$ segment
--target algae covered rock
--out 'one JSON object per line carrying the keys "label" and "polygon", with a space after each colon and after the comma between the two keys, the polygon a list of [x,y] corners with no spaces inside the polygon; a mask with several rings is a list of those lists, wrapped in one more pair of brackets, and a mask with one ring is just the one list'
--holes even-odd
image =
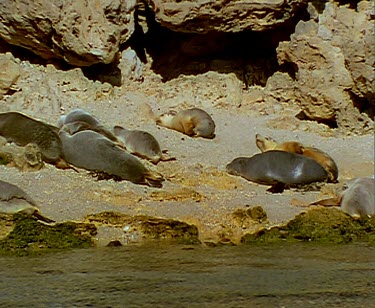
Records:
{"label": "algae covered rock", "polygon": [[53,225],[48,225],[36,220],[28,215],[22,214],[17,214],[13,215],[1,215],[0,224],[0,229],[1,233],[4,237],[0,240],[0,255],[31,255],[38,254],[52,250],[56,250],[76,248],[88,248],[94,246],[93,236],[96,234],[96,227],[92,224],[69,222],[58,223]]}
{"label": "algae covered rock", "polygon": [[336,208],[317,208],[300,214],[283,226],[279,226],[268,229],[263,229],[253,234],[247,234],[242,237],[241,244],[270,243],[282,241],[312,241],[324,243],[348,243],[357,241],[368,242],[375,245],[375,217],[362,219],[356,219]]}
{"label": "algae covered rock", "polygon": [[157,240],[163,239],[164,240],[176,240],[182,243],[199,243],[198,236],[198,229],[195,225],[191,225],[185,222],[178,221],[178,220],[158,218],[154,217],[141,215],[137,216],[131,216],[124,214],[113,212],[101,212],[103,213],[94,214],[86,216],[85,220],[100,226],[105,226],[113,228],[122,228],[123,232],[123,236],[122,240],[126,242],[138,242],[146,239]]}

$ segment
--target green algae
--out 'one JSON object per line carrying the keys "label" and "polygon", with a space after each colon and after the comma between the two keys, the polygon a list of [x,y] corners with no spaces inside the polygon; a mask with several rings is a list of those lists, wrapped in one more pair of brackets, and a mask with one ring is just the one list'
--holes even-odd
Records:
{"label": "green algae", "polygon": [[6,165],[10,163],[11,161],[10,157],[5,153],[1,152],[0,153],[0,165]]}
{"label": "green algae", "polygon": [[304,213],[299,214],[285,225],[274,227],[270,229],[262,229],[255,233],[244,235],[241,240],[241,244],[275,243],[283,241],[293,242],[302,241],[311,241],[321,243],[337,243],[335,244],[358,242],[366,242],[371,245],[375,245],[375,217],[369,218],[356,219],[336,208],[311,209]]}
{"label": "green algae", "polygon": [[94,244],[92,236],[96,234],[96,227],[93,225],[81,223],[69,222],[57,223],[53,225],[47,225],[40,222],[28,215],[22,214],[15,214],[13,217],[14,228],[6,237],[0,240],[0,255],[17,255],[21,256],[28,255],[38,255],[50,251],[77,248],[88,248],[94,246]]}

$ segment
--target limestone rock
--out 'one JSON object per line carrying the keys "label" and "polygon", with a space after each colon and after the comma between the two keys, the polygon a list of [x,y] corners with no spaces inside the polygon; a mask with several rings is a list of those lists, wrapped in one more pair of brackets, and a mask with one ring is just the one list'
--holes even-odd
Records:
{"label": "limestone rock", "polygon": [[129,47],[125,50],[122,53],[119,65],[118,66],[121,71],[122,81],[122,83],[129,80],[142,81],[143,79],[143,64],[139,58],[134,50]]}
{"label": "limestone rock", "polygon": [[242,100],[242,84],[234,74],[224,74],[212,71],[194,76],[186,76],[182,75],[165,83],[165,90],[163,94],[159,99],[163,101],[163,105],[170,109],[179,106],[180,110],[183,108],[198,107],[207,110],[213,107],[224,107],[233,106],[240,107]]}
{"label": "limestone rock", "polygon": [[374,41],[373,24],[368,13],[370,8],[369,2],[363,2],[359,3],[357,12],[346,7],[339,7],[331,1],[327,3],[325,9],[317,21],[311,20],[306,22],[301,21],[297,24],[296,29],[289,42],[281,42],[277,50],[279,64],[291,63],[296,72],[296,99],[299,103],[304,113],[308,118],[319,121],[329,121],[336,122],[339,128],[344,132],[365,133],[372,129],[371,121],[366,114],[360,114],[360,110],[354,107],[356,98],[364,99],[367,105],[360,108],[365,110],[373,108],[375,93],[372,86],[374,82],[373,68],[374,60]]}
{"label": "limestone rock", "polygon": [[21,171],[35,171],[39,170],[44,167],[44,163],[42,159],[42,155],[37,145],[31,143],[23,147],[19,146],[14,143],[7,143],[7,141],[4,137],[0,136],[0,164],[4,164],[16,167],[18,169]]}
{"label": "limestone rock", "polygon": [[194,243],[198,243],[198,230],[196,226],[184,222],[171,219],[166,219],[140,215],[138,216],[131,216],[115,212],[103,212],[85,216],[85,221],[100,226],[104,226],[114,228],[116,229],[121,228],[123,233],[122,240],[127,243],[132,242],[141,242],[142,240],[149,239],[179,240],[185,242]]}
{"label": "limestone rock", "polygon": [[205,1],[207,0],[193,1],[147,0],[150,6],[155,13],[156,20],[164,27],[180,32],[201,33],[206,33],[210,31],[237,32],[247,30],[262,31],[275,28],[277,26],[286,22],[292,18],[298,10],[306,5],[306,1],[300,0],[270,0],[266,1],[260,0],[255,0],[251,1],[247,0],[240,1],[232,0],[227,0]]}
{"label": "limestone rock", "polygon": [[0,68],[1,66],[0,75],[0,99],[6,94],[7,94],[10,89],[15,82],[16,82],[20,75],[20,72],[19,65],[13,61],[13,59],[8,55],[1,55],[0,58]]}
{"label": "limestone rock", "polygon": [[0,37],[10,44],[23,47],[46,59],[57,58],[63,59],[70,64],[80,66],[87,66],[97,63],[109,63],[113,61],[119,49],[119,45],[125,42],[134,31],[134,11],[136,0],[123,1],[119,0],[107,0],[85,1],[63,0],[53,1],[39,0],[33,1],[19,0],[9,1],[0,1]]}

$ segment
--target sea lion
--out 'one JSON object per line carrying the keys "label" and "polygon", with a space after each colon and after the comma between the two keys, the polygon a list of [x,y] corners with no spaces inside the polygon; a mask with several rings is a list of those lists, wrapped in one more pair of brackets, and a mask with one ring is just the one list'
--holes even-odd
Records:
{"label": "sea lion", "polygon": [[226,169],[229,174],[238,175],[250,181],[261,184],[272,185],[270,192],[279,192],[283,191],[284,187],[295,187],[316,182],[322,182],[327,180],[327,173],[322,166],[312,159],[298,154],[281,151],[272,150],[249,157],[240,157],[236,158],[226,166]]}
{"label": "sea lion", "polygon": [[149,171],[138,159],[121,148],[112,141],[100,134],[96,132],[89,130],[82,131],[72,135],[62,130],[59,134],[62,141],[64,154],[68,162],[73,165],[88,170],[98,172],[102,172],[111,176],[130,181],[137,184],[143,184],[155,187],[161,187],[164,180],[162,176],[158,173]]}
{"label": "sea lion", "polygon": [[85,110],[77,108],[73,110],[66,115],[61,116],[58,121],[58,127],[68,132],[72,135],[80,131],[87,130],[91,130],[99,133],[103,135],[114,142],[118,142],[118,140],[113,134],[113,133],[104,126],[101,123],[97,117]]}
{"label": "sea lion", "polygon": [[338,168],[333,158],[326,153],[319,149],[314,147],[309,147],[305,146],[298,142],[290,141],[288,142],[278,143],[270,137],[266,136],[261,136],[260,134],[256,134],[256,144],[259,149],[263,152],[271,150],[277,150],[284,151],[292,153],[300,154],[304,156],[312,158],[320,164],[327,171],[328,177],[328,182],[337,182],[338,174]]}
{"label": "sea lion", "polygon": [[192,137],[201,137],[211,139],[215,138],[215,123],[210,115],[205,111],[201,109],[197,108],[190,108],[192,109],[183,110],[178,112],[172,111],[161,115],[155,118],[157,125],[161,126],[175,130]]}
{"label": "sea lion", "polygon": [[341,209],[345,212],[349,214],[354,217],[362,217],[371,216],[375,214],[375,204],[374,197],[375,183],[373,178],[367,177],[361,177],[351,180],[346,183],[347,189],[342,193],[341,200]]}
{"label": "sea lion", "polygon": [[149,160],[156,165],[160,161],[164,161],[175,160],[175,157],[165,157],[158,142],[154,136],[149,133],[145,131],[137,130],[129,130],[124,128],[120,126],[114,126],[113,129],[114,134],[124,145],[127,151],[142,158]]}
{"label": "sea lion", "polygon": [[30,143],[33,143],[37,145],[41,151],[43,160],[48,163],[52,164],[59,168],[70,168],[64,158],[61,141],[57,133],[58,132],[58,128],[27,116],[18,112],[7,112],[0,114],[0,135],[6,138],[8,142],[13,142],[20,146],[25,146]]}
{"label": "sea lion", "polygon": [[0,213],[7,214],[25,213],[25,214],[33,216],[42,221],[49,223],[54,221],[41,215],[38,207],[34,200],[23,190],[17,186],[13,184],[0,180]]}

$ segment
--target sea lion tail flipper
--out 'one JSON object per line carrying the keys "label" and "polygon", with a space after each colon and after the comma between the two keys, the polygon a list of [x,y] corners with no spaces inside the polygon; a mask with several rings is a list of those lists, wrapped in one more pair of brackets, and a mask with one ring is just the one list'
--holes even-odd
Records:
{"label": "sea lion tail flipper", "polygon": [[336,206],[340,206],[341,202],[341,198],[339,197],[333,197],[335,198],[330,198],[316,201],[312,203],[308,204],[311,205],[318,205],[326,207]]}
{"label": "sea lion tail flipper", "polygon": [[117,137],[119,133],[125,129],[123,127],[119,125],[117,125],[113,126],[113,130],[112,128],[114,134],[115,134]]}
{"label": "sea lion tail flipper", "polygon": [[145,175],[145,180],[146,184],[152,187],[162,188],[162,183],[165,179],[164,178],[161,174],[154,172],[152,173],[150,172]]}
{"label": "sea lion tail flipper", "polygon": [[162,155],[161,160],[162,161],[175,161],[176,159],[176,157],[170,156],[167,155],[167,156]]}
{"label": "sea lion tail flipper", "polygon": [[154,112],[149,104],[145,103],[142,103],[139,108],[141,113],[142,114],[147,118],[151,118],[153,122],[156,122],[159,118]]}
{"label": "sea lion tail flipper", "polygon": [[34,217],[38,219],[38,220],[49,224],[51,223],[55,223],[55,221],[46,217],[42,215],[37,211],[36,210],[33,214]]}
{"label": "sea lion tail flipper", "polygon": [[79,173],[79,170],[77,169],[72,165],[68,163],[64,160],[61,160],[55,164],[56,168],[61,169],[71,169],[78,173]]}
{"label": "sea lion tail flipper", "polygon": [[268,192],[275,193],[282,193],[286,187],[285,183],[280,182],[276,182],[278,183],[272,185],[269,189],[267,189]]}

